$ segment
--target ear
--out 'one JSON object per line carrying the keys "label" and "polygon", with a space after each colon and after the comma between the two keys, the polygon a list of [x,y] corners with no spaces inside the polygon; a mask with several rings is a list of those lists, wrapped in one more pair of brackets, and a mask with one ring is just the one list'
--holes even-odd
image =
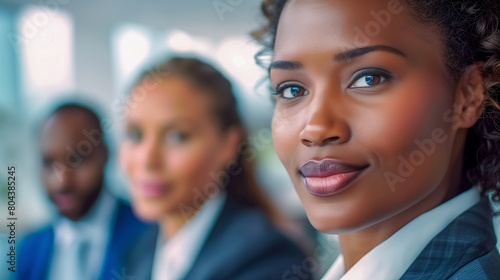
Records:
{"label": "ear", "polygon": [[481,116],[484,110],[484,103],[486,91],[484,80],[481,73],[485,62],[478,62],[468,67],[461,76],[456,90],[455,111],[456,116],[455,117],[456,122],[455,126],[458,128],[469,128],[473,126]]}
{"label": "ear", "polygon": [[239,146],[242,140],[242,133],[241,128],[233,126],[226,131],[223,136],[223,146],[222,150],[221,159],[225,165],[226,164],[231,161],[237,159]]}

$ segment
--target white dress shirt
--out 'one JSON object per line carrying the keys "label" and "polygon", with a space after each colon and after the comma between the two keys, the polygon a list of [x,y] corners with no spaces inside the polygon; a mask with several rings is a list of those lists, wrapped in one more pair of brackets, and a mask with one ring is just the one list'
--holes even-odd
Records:
{"label": "white dress shirt", "polygon": [[153,280],[178,280],[183,278],[190,269],[218,218],[219,217],[225,202],[227,194],[222,191],[218,195],[206,201],[196,214],[169,240],[165,241],[161,233],[159,234],[155,253],[153,268]]}
{"label": "white dress shirt", "polygon": [[101,271],[104,258],[107,248],[110,233],[113,227],[117,209],[117,201],[111,194],[106,191],[102,191],[92,207],[86,215],[77,221],[73,221],[61,216],[54,226],[54,247],[51,265],[49,271],[49,280],[65,280],[69,279],[76,280],[98,279]]}
{"label": "white dress shirt", "polygon": [[399,230],[386,240],[374,248],[364,256],[353,266],[346,273],[343,256],[341,254],[323,277],[322,280],[361,280],[365,279],[376,280],[383,280],[400,279],[414,261],[429,242],[451,222],[458,216],[481,200],[477,187],[472,188],[429,211],[416,218]]}

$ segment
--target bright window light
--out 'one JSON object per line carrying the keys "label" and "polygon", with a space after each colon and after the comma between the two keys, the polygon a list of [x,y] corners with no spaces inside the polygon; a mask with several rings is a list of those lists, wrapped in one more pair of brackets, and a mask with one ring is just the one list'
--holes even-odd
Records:
{"label": "bright window light", "polygon": [[130,25],[124,25],[116,31],[114,39],[115,49],[117,52],[117,64],[119,73],[119,77],[126,79],[130,78],[151,54],[152,49],[152,45],[149,33],[148,31],[138,26]]}
{"label": "bright window light", "polygon": [[16,50],[21,52],[21,64],[24,90],[27,95],[40,97],[41,93],[46,95],[56,92],[70,90],[74,85],[73,60],[73,24],[69,15],[63,11],[59,10],[55,11],[37,6],[29,6],[22,10],[19,20],[17,33],[10,36],[11,42]]}
{"label": "bright window light", "polygon": [[250,92],[253,92],[253,90],[258,81],[262,79],[265,75],[265,71],[254,63],[254,55],[260,50],[260,46],[254,43],[252,43],[250,39],[246,37],[231,37],[221,42],[216,53],[216,59],[234,78]]}
{"label": "bright window light", "polygon": [[178,30],[175,30],[167,34],[166,39],[166,47],[171,50],[175,52],[191,52],[207,56],[213,56],[213,42],[207,39],[199,37],[194,37],[182,31]]}

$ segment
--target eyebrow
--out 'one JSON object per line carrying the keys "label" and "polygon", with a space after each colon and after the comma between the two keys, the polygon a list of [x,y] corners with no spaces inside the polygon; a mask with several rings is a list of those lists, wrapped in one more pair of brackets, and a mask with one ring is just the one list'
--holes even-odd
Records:
{"label": "eyebrow", "polygon": [[272,62],[270,66],[270,69],[275,69],[286,70],[290,71],[299,70],[303,68],[303,64],[299,62],[293,61],[274,61],[276,62]]}
{"label": "eyebrow", "polygon": [[[339,53],[334,56],[334,60],[338,62],[344,62],[367,54],[371,52],[377,51],[381,51],[390,52],[401,56],[406,58],[406,55],[401,51],[395,48],[385,45],[375,45],[373,46],[369,46],[357,48],[345,51],[346,52]],[[303,64],[299,62],[295,61],[276,61],[271,64],[269,69],[277,69],[290,71],[299,70],[303,68]]]}
{"label": "eyebrow", "polygon": [[406,55],[401,51],[395,48],[385,45],[375,45],[373,46],[369,46],[352,49],[335,55],[334,60],[338,62],[342,62],[356,58],[367,54],[371,52],[378,51],[382,51],[389,52],[402,56],[406,58]]}
{"label": "eyebrow", "polygon": [[198,128],[199,126],[196,122],[191,119],[187,119],[182,117],[180,118],[176,118],[168,121],[162,124],[160,128],[162,132],[174,129],[178,129],[180,127],[182,128],[186,126],[191,127]]}

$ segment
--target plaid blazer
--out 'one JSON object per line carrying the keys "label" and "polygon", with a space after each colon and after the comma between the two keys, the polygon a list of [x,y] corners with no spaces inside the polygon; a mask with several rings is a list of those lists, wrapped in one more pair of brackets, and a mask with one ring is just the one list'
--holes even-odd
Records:
{"label": "plaid blazer", "polygon": [[500,279],[500,257],[496,247],[496,239],[492,222],[492,211],[488,199],[484,198],[481,201],[460,215],[455,219],[435,237],[431,240],[404,274],[401,279],[445,279],[462,280]]}

